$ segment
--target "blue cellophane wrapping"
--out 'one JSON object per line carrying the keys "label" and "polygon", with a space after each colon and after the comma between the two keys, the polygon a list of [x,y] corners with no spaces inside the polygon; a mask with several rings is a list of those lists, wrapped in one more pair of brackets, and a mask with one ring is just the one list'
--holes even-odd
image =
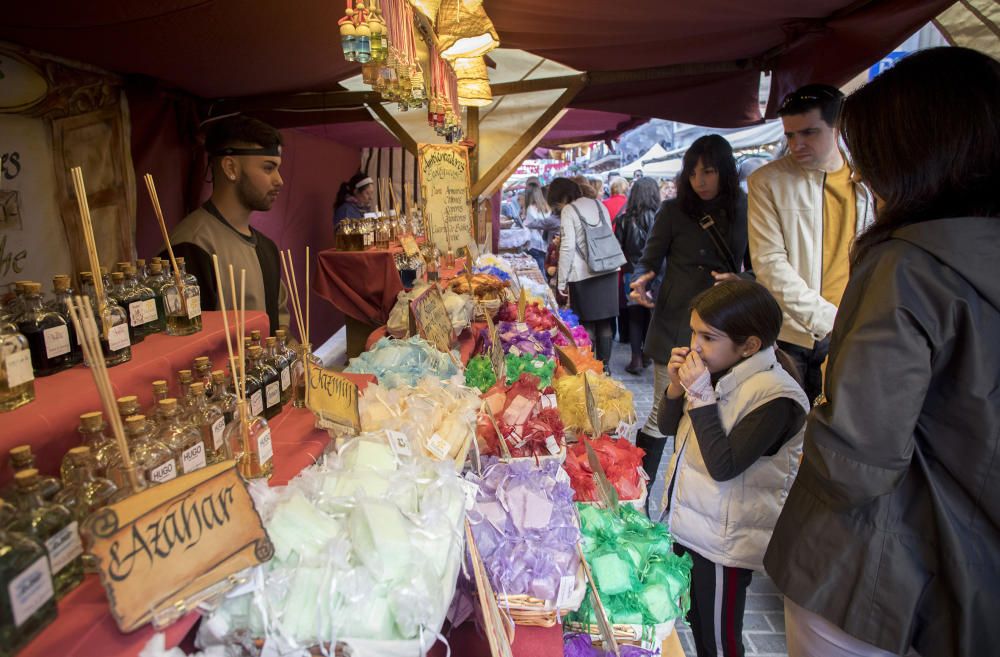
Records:
{"label": "blue cellophane wrapping", "polygon": [[371,374],[378,378],[380,384],[390,388],[402,385],[416,386],[419,380],[430,375],[443,380],[454,376],[460,371],[451,356],[438,350],[428,342],[415,336],[403,340],[387,338],[380,339],[371,349],[350,360],[345,372]]}

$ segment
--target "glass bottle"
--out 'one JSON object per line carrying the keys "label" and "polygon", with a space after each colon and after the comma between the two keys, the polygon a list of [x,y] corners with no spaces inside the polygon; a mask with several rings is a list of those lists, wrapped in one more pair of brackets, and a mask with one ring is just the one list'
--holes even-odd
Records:
{"label": "glass bottle", "polygon": [[147,413],[147,418],[153,418],[159,410],[159,401],[160,401],[169,397],[168,385],[166,380],[156,380],[152,382],[152,390],[153,402]]}
{"label": "glass bottle", "polygon": [[202,324],[200,300],[200,289],[197,279],[192,275],[186,274],[184,267],[184,259],[179,257],[176,260],[183,284],[183,302],[181,293],[174,278],[161,288],[166,315],[166,331],[168,335],[182,336],[197,333],[202,329]]}
{"label": "glass bottle", "polygon": [[287,388],[282,387],[283,382],[282,373],[288,366],[282,354],[278,349],[276,336],[270,336],[265,339],[265,344],[262,357],[262,362],[275,370],[278,374],[278,378],[279,406],[283,406],[286,400],[290,395],[290,367],[288,371],[288,380],[289,384]]}
{"label": "glass bottle", "polygon": [[17,317],[25,311],[24,296],[25,285],[32,282],[27,280],[15,281],[13,296],[6,304],[4,310],[6,320],[12,323],[16,322]]}
{"label": "glass bottle", "polygon": [[193,372],[188,369],[178,370],[177,377],[178,387],[177,404],[180,408],[183,416],[189,414],[193,405],[191,389],[191,385],[194,381]]}
{"label": "glass bottle", "polygon": [[263,348],[263,343],[262,338],[261,331],[255,329],[250,332],[250,346],[257,346]]}
{"label": "glass bottle", "polygon": [[32,365],[36,376],[47,376],[58,372],[71,366],[71,342],[67,322],[61,314],[45,309],[40,291],[42,286],[38,283],[30,282],[24,285],[24,311],[17,319],[17,329],[26,338],[30,349]]}
{"label": "glass bottle", "polygon": [[194,359],[192,369],[195,382],[200,382],[204,384],[204,394],[206,398],[211,399],[214,393],[214,385],[212,379],[212,364],[208,356],[200,356]]}
{"label": "glass bottle", "polygon": [[245,402],[238,405],[235,420],[226,427],[226,440],[229,444],[240,473],[245,479],[270,478],[273,471],[273,449],[269,426],[263,417],[252,414]]}
{"label": "glass bottle", "polygon": [[164,326],[159,317],[156,302],[156,294],[148,287],[140,282],[133,267],[130,263],[119,263],[124,265],[123,272],[124,279],[123,286],[126,295],[122,304],[129,316],[129,322],[137,339],[140,340],[147,336],[164,330]]}
{"label": "glass bottle", "polygon": [[167,398],[159,402],[160,408],[160,424],[158,436],[159,440],[171,450],[180,468],[179,474],[187,474],[204,467],[207,461],[206,448],[198,429],[187,422],[176,400],[172,398]]}
{"label": "glass bottle", "polygon": [[244,397],[248,402],[250,414],[255,416],[264,414],[264,387],[262,381],[252,369],[250,365],[249,347],[246,347],[245,352],[247,361],[245,365]]}
{"label": "glass bottle", "polygon": [[[36,469],[36,461],[30,445],[25,444],[12,447],[8,453],[15,480],[18,473],[30,469]],[[39,482],[43,496],[46,500],[50,500],[61,490],[62,485],[59,479],[52,477],[39,475]],[[6,490],[1,496],[16,504],[19,491],[16,485],[10,491]]]}
{"label": "glass bottle", "polygon": [[95,510],[110,503],[117,489],[113,482],[105,478],[96,476],[93,469],[96,461],[89,448],[84,445],[70,449],[63,463],[69,462],[67,468],[69,480],[53,501],[68,508],[78,522],[81,522]]}
{"label": "glass bottle", "polygon": [[28,341],[17,329],[15,325],[7,322],[0,322],[0,412],[13,410],[35,399],[34,375]]}
{"label": "glass bottle", "polygon": [[218,406],[223,413],[227,427],[232,422],[236,412],[237,399],[232,389],[225,371],[221,370],[214,370],[212,373],[213,385],[213,393],[212,402]]}
{"label": "glass bottle", "polygon": [[[56,618],[57,612],[53,583],[47,553],[44,547],[29,537],[0,525],[0,651],[5,655],[13,655],[33,639],[39,632]],[[0,516],[7,518],[15,514],[12,506],[0,500]]]}
{"label": "glass bottle", "polygon": [[256,377],[262,384],[264,408],[263,413],[265,419],[271,419],[282,411],[279,372],[264,360],[262,347],[252,345],[249,350],[249,362],[247,368],[247,375]]}
{"label": "glass bottle", "polygon": [[49,309],[60,314],[66,320],[70,338],[71,349],[70,362],[74,365],[83,363],[82,341],[70,319],[68,303],[74,295],[74,291],[71,286],[71,278],[67,275],[55,275],[53,279],[53,295],[48,304]]}
{"label": "glass bottle", "polygon": [[[123,425],[128,418],[134,415],[141,414],[142,412],[137,396],[133,395],[128,395],[117,398],[116,403],[118,413]],[[151,416],[146,416],[146,420],[149,424],[150,431],[155,428],[151,420]]]}
{"label": "glass bottle", "polygon": [[304,408],[307,384],[305,362],[314,367],[322,367],[322,361],[311,352],[311,344],[300,344],[295,347],[296,355],[296,359],[292,367],[293,405],[296,408]]}
{"label": "glass bottle", "polygon": [[[130,456],[143,481],[151,486],[167,482],[177,477],[178,473],[177,463],[171,450],[151,434],[145,415],[129,416],[125,421],[125,433],[129,446]],[[116,454],[115,458],[109,467],[108,477],[119,488],[133,489],[120,456]]]}
{"label": "glass bottle", "polygon": [[46,501],[42,494],[38,471],[34,469],[27,469],[15,474],[15,483],[18,489],[18,513],[10,528],[28,535],[44,546],[47,551],[57,599],[61,597],[83,581],[83,566],[82,561],[83,547],[79,536],[78,523],[64,505]]}
{"label": "glass bottle", "polygon": [[[103,413],[99,411],[85,413],[80,415],[80,423],[78,427],[82,445],[88,447],[96,465],[95,476],[105,476],[109,464],[117,450],[114,440],[106,433],[107,426],[103,419]],[[66,474],[61,471],[61,478],[66,482]]]}
{"label": "glass bottle", "polygon": [[[109,302],[113,302],[127,312],[131,299],[132,291],[126,287],[124,273],[120,271],[116,271],[111,274],[112,286],[107,292]],[[137,325],[134,325],[129,317],[126,322],[127,330],[130,344],[136,344],[140,342],[144,339],[144,334],[140,334],[137,329]]]}
{"label": "glass bottle", "polygon": [[166,284],[170,282],[170,277],[164,273],[162,265],[158,262],[153,262],[148,266],[149,272],[147,277],[143,280],[143,284],[154,292],[156,308],[159,323],[163,330],[165,330],[166,324],[166,316],[163,304],[162,289]]}
{"label": "glass bottle", "polygon": [[295,359],[295,354],[286,347],[286,332],[282,329],[277,329],[273,338],[275,345],[271,348],[271,343],[272,337],[267,339],[268,348],[271,349],[270,357],[274,360],[275,366],[278,370],[281,384],[281,402],[283,406],[291,400],[292,395],[291,376],[291,372]]}
{"label": "glass bottle", "polygon": [[210,403],[204,393],[204,383],[197,381],[192,384],[194,404],[189,420],[198,431],[205,446],[207,464],[214,464],[230,458],[230,453],[224,435],[226,424],[223,412],[216,404]]}
{"label": "glass bottle", "polygon": [[138,282],[144,281],[148,275],[148,271],[145,259],[136,259],[134,265],[134,274]]}

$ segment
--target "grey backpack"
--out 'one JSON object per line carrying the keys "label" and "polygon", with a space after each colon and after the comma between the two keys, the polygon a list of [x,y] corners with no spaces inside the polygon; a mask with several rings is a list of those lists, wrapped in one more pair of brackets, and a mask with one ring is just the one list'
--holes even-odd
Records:
{"label": "grey backpack", "polygon": [[609,220],[605,220],[606,210],[598,200],[592,199],[598,209],[599,222],[594,227],[586,223],[580,213],[572,204],[568,206],[575,212],[584,233],[586,250],[580,249],[580,239],[577,240],[577,247],[587,262],[592,273],[598,274],[611,272],[616,270],[626,263],[626,258],[617,239],[614,235]]}

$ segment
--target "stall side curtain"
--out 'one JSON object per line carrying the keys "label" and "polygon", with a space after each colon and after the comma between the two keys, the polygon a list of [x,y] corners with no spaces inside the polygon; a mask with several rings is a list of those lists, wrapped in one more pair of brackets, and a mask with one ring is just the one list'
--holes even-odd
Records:
{"label": "stall side curtain", "polygon": [[[362,152],[362,164],[367,175],[374,179],[381,178],[390,178],[395,189],[396,195],[402,205],[401,212],[408,212],[412,199],[405,198],[404,191],[404,183],[409,182],[416,195],[418,204],[420,197],[418,167],[417,157],[400,147],[392,148],[365,148]],[[379,207],[387,208],[391,207],[390,200],[378,198]],[[377,196],[381,193],[377,187]]]}

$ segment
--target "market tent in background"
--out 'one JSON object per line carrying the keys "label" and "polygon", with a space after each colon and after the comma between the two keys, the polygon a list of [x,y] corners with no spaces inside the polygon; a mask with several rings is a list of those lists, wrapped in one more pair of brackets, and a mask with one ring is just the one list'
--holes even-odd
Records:
{"label": "market tent in background", "polygon": [[963,0],[955,3],[945,10],[934,20],[934,24],[951,45],[972,48],[990,55],[995,58],[1000,58],[1000,7],[995,0]]}

